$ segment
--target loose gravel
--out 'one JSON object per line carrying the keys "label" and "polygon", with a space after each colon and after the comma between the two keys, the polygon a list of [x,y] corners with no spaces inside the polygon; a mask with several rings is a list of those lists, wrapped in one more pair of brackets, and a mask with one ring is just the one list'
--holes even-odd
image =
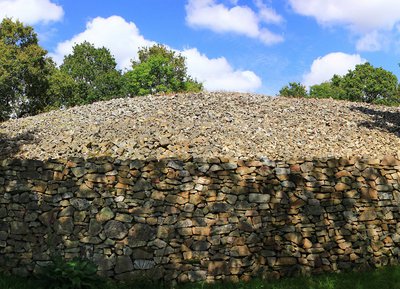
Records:
{"label": "loose gravel", "polygon": [[327,99],[317,99],[270,97],[264,95],[222,92],[205,92],[196,94],[157,95],[113,100],[45,113],[36,116],[23,118],[0,123],[0,158],[10,157],[36,159],[79,157],[110,156],[126,159],[131,158],[139,159],[175,157],[186,158],[194,157],[207,158],[218,156],[237,158],[263,158],[287,160],[308,157],[337,157],[358,156],[381,157],[385,155],[396,155],[400,150],[400,108],[372,105]]}

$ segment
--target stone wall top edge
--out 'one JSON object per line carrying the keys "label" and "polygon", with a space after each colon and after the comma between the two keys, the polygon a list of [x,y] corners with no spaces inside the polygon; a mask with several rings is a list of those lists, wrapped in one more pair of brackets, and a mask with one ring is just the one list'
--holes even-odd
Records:
{"label": "stone wall top edge", "polygon": [[45,163],[57,163],[61,164],[74,163],[121,163],[119,164],[135,162],[147,163],[152,162],[167,163],[171,161],[175,161],[185,163],[189,162],[198,163],[218,164],[219,163],[242,163],[242,165],[247,165],[255,162],[259,162],[263,165],[273,166],[281,164],[292,164],[308,162],[323,163],[330,161],[345,163],[350,165],[358,162],[373,165],[400,166],[400,155],[388,155],[376,157],[364,155],[362,156],[348,156],[306,157],[287,159],[272,159],[263,156],[257,157],[239,157],[241,158],[221,156],[211,157],[188,157],[182,158],[178,157],[160,158],[146,158],[142,159],[136,158],[122,158],[106,156],[88,157],[89,158],[81,157],[56,158],[40,159],[4,158],[0,160],[0,165],[30,165],[39,166]]}

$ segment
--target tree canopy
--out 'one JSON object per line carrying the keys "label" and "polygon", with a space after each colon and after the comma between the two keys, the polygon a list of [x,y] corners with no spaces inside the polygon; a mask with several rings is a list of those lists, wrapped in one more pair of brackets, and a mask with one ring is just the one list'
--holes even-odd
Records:
{"label": "tree canopy", "polygon": [[138,55],[138,61],[132,61],[132,69],[124,74],[125,90],[127,94],[131,96],[138,95],[144,95],[154,93],[165,93],[191,91],[198,91],[202,90],[202,84],[197,82],[187,75],[187,68],[185,62],[185,58],[179,54],[166,48],[165,46],[158,44],[148,48],[146,47],[139,50]]}
{"label": "tree canopy", "polygon": [[65,56],[59,68],[38,43],[38,39],[33,27],[22,24],[9,18],[4,18],[0,24],[0,121],[13,117],[35,114],[50,109],[91,103],[95,101],[104,100],[124,96],[133,96],[154,93],[166,93],[202,90],[202,84],[194,80],[188,75],[184,57],[162,45],[157,45],[139,50],[138,61],[132,61],[132,70],[127,71],[124,75],[118,70],[116,60],[106,47],[97,48],[87,41],[74,46],[71,54]]}
{"label": "tree canopy", "polygon": [[370,103],[395,97],[397,92],[398,80],[394,74],[382,68],[375,68],[369,62],[357,65],[354,70],[349,70],[347,74],[341,77],[336,75],[332,78],[332,85],[342,90],[340,98],[355,101],[362,101]]}
{"label": "tree canopy", "polygon": [[[32,27],[5,17],[0,24],[0,121],[13,117],[36,114],[51,108],[65,107],[90,103],[95,101],[111,99],[117,97],[143,95],[156,93],[195,92],[203,90],[203,85],[188,75],[185,58],[180,54],[160,44],[142,48],[138,51],[138,59],[133,61],[131,69],[123,74],[117,68],[116,59],[106,47],[97,48],[89,42],[85,42],[75,45],[71,54],[65,56],[62,64],[58,68],[51,58],[47,56],[47,51],[39,45],[37,35]],[[393,73],[381,68],[373,67],[369,62],[358,65],[343,76],[334,75],[329,81],[311,86],[309,93],[304,85],[298,82],[291,82],[279,91],[279,95],[290,97],[305,97],[341,99],[393,105],[400,105],[400,91],[397,77]]]}
{"label": "tree canopy", "polygon": [[80,44],[76,44],[73,48],[73,52],[65,57],[59,71],[54,75],[55,79],[53,79],[54,93],[57,93],[61,103],[68,105],[86,104],[101,100],[106,100],[120,96],[122,84],[121,74],[116,68],[116,61],[107,48],[103,47],[95,49],[94,45],[88,42],[84,42]]}
{"label": "tree canopy", "polygon": [[374,67],[369,63],[356,65],[355,70],[350,70],[344,76],[335,75],[328,81],[311,86],[308,94],[306,87],[297,82],[292,82],[282,88],[278,93],[283,96],[300,97],[325,98],[329,98],[363,102],[372,103],[376,103],[388,105],[396,105],[400,104],[398,79],[393,73],[381,68]]}
{"label": "tree canopy", "polygon": [[307,91],[305,86],[298,82],[290,82],[289,85],[284,86],[279,92],[280,97],[281,96],[290,97],[306,97],[307,95]]}
{"label": "tree canopy", "polygon": [[332,84],[332,81],[328,81],[320,84],[317,84],[310,87],[310,89],[309,96],[313,98],[328,98],[339,99],[343,96],[343,92],[341,88],[337,86]]}
{"label": "tree canopy", "polygon": [[52,64],[46,56],[48,52],[39,46],[37,36],[32,27],[23,25],[21,22],[13,20],[9,18],[4,18],[0,24],[0,120],[4,120],[12,117],[17,117],[30,114],[34,114],[41,111],[49,102],[47,91],[49,84],[49,74]]}

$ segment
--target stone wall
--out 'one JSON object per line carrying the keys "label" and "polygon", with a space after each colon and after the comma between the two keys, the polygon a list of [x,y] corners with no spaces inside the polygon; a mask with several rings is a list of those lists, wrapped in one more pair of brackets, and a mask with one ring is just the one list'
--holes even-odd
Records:
{"label": "stone wall", "polygon": [[124,279],[137,276],[182,281],[214,280],[218,279],[245,280],[253,276],[276,277],[299,273],[331,271],[369,266],[378,266],[397,263],[400,255],[400,161],[392,156],[381,159],[313,159],[281,162],[268,160],[247,161],[218,158],[203,160],[123,160],[106,158],[37,161],[33,160],[3,160],[0,166],[0,269],[26,275],[49,263],[51,255],[60,254],[66,258],[88,257],[97,264],[101,275]]}

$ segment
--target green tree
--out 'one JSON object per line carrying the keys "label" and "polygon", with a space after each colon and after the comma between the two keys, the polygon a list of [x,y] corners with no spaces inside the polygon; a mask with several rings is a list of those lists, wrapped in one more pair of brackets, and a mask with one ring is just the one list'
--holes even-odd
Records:
{"label": "green tree", "polygon": [[329,82],[324,82],[320,84],[314,85],[310,87],[310,94],[309,92],[310,97],[315,98],[327,98],[340,99],[343,94],[343,92],[341,88],[337,86],[333,85],[331,81],[327,81]]}
{"label": "green tree", "polygon": [[0,24],[0,120],[5,120],[11,117],[19,117],[25,115],[35,114],[43,110],[51,101],[46,93],[49,85],[49,76],[52,64],[46,56],[48,52],[38,45],[38,39],[36,34],[31,26],[26,26],[22,23],[5,17]]}
{"label": "green tree", "polygon": [[167,49],[165,46],[157,44],[149,48],[143,48],[138,51],[139,61],[132,61],[132,70],[125,73],[124,78],[125,91],[129,96],[150,94],[159,92],[164,93],[194,91],[202,91],[202,84],[197,82],[187,75],[187,70],[184,57],[177,53]]}
{"label": "green tree", "polygon": [[288,97],[306,97],[308,96],[307,91],[305,86],[298,82],[290,82],[289,84],[285,86],[280,90],[278,95]]}
{"label": "green tree", "polygon": [[52,104],[47,109],[54,109],[62,107],[66,107],[75,105],[81,103],[80,95],[77,92],[78,85],[75,81],[70,75],[65,72],[54,66],[51,72],[49,80],[49,84],[48,94],[52,96],[53,100]]}
{"label": "green tree", "polygon": [[[101,100],[107,100],[112,98],[119,97],[121,93],[122,81],[121,73],[116,68],[116,61],[108,49],[104,47],[100,48],[95,48],[90,42],[84,42],[74,46],[72,54],[65,56],[63,63],[60,67],[60,71],[55,73],[52,83],[53,85],[52,90],[56,95],[61,104],[69,106],[82,104],[86,104]],[[65,80],[64,84],[59,82]]]}
{"label": "green tree", "polygon": [[362,101],[370,103],[377,102],[385,102],[396,97],[398,82],[397,77],[392,73],[381,68],[376,68],[368,63],[357,65],[354,70],[350,70],[347,74],[342,77],[335,75],[332,79],[333,86],[340,88],[342,91],[340,98],[355,101]]}

